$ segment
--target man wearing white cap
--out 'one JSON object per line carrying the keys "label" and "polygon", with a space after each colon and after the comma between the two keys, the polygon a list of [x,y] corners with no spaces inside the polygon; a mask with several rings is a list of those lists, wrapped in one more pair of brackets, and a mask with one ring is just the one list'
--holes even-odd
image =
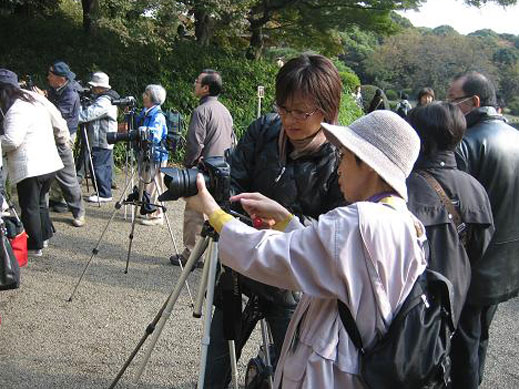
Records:
{"label": "man wearing white cap", "polygon": [[395,113],[387,111],[376,111],[357,120],[348,127],[343,127],[322,123],[326,137],[342,152],[342,158],[338,168],[340,188],[345,198],[351,205],[334,209],[306,228],[282,206],[258,193],[245,193],[232,197],[231,201],[240,201],[244,209],[254,218],[260,218],[274,228],[269,230],[256,230],[231,217],[220,208],[206,189],[201,176],[197,177],[198,195],[187,199],[188,204],[209,216],[209,221],[220,235],[219,246],[221,262],[240,273],[261,282],[285,289],[302,291],[304,294],[291,320],[275,374],[275,388],[364,388],[359,376],[359,355],[338,316],[337,300],[341,300],[349,309],[361,334],[362,342],[368,349],[380,335],[386,333],[396,312],[408,295],[413,285],[426,266],[424,250],[424,227],[406,208],[407,197],[406,178],[410,173],[420,150],[420,141],[412,127]]}
{"label": "man wearing white cap", "polygon": [[98,188],[98,193],[90,196],[85,200],[92,202],[108,202],[112,200],[111,186],[112,176],[113,154],[113,145],[107,143],[107,133],[112,132],[117,132],[117,106],[112,105],[112,101],[119,98],[117,92],[113,91],[109,83],[109,78],[107,74],[102,72],[97,72],[92,75],[91,81],[88,83],[91,87],[95,97],[94,103],[85,108],[81,108],[79,119],[79,123],[86,123],[94,168],[94,172]]}

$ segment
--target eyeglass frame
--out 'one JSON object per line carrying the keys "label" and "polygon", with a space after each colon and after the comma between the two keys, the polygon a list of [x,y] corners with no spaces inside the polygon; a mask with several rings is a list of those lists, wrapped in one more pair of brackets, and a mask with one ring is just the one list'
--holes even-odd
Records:
{"label": "eyeglass frame", "polygon": [[458,105],[463,103],[474,97],[474,95],[465,95],[452,99],[448,99],[448,102],[455,105]]}
{"label": "eyeglass frame", "polygon": [[[289,114],[291,114],[294,119],[298,121],[305,121],[307,120],[318,111],[321,109],[317,108],[314,111],[310,112],[305,112],[298,110],[289,110],[282,106],[275,103],[274,106],[275,111],[281,116],[285,116]],[[300,117],[296,117],[297,113],[303,115]],[[285,112],[280,112],[280,111],[284,111]]]}

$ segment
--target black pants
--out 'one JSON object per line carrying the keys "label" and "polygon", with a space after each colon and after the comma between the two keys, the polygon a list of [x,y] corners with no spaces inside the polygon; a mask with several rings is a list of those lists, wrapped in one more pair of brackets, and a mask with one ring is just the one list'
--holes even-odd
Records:
{"label": "black pants", "polygon": [[[204,384],[204,389],[217,389],[226,388],[231,379],[230,358],[229,354],[228,341],[225,339],[223,326],[224,318],[223,311],[220,307],[215,307],[211,325],[210,340]],[[251,315],[247,314],[249,303],[244,311],[242,326],[242,330],[239,338],[235,343],[237,361],[239,358],[243,348],[256,324],[259,319],[264,316],[271,329],[274,345],[274,351],[276,358],[273,362],[274,367],[277,359],[280,356],[283,343],[289,323],[295,309],[285,307],[275,304],[260,301],[261,311],[261,316]]]}
{"label": "black pants", "polygon": [[466,304],[463,309],[457,330],[452,340],[451,360],[452,364],[451,372],[452,386],[453,389],[476,389],[482,383],[485,362],[489,338],[489,328],[497,309],[497,305],[483,306],[475,306]]}
{"label": "black pants", "polygon": [[52,225],[49,214],[49,210],[47,204],[46,197],[49,191],[51,183],[55,176],[55,172],[48,174],[27,178],[17,184],[17,189],[21,213],[21,219],[25,230],[28,236],[28,249],[35,250],[43,248],[43,241],[51,238],[53,234],[52,229]]}

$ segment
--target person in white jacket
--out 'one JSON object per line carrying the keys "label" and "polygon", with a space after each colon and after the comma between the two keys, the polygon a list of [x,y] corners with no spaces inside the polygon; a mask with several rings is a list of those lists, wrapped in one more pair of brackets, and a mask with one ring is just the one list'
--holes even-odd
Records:
{"label": "person in white jacket", "polygon": [[237,271],[261,282],[285,289],[303,291],[303,296],[292,318],[276,370],[274,387],[279,388],[364,388],[359,376],[358,351],[351,341],[339,317],[337,303],[339,299],[347,305],[359,329],[363,343],[368,347],[376,341],[377,335],[386,333],[393,318],[419,276],[426,268],[424,227],[406,208],[407,193],[406,180],[412,169],[420,148],[420,142],[413,128],[395,113],[388,111],[376,111],[357,120],[348,127],[343,127],[322,123],[327,138],[341,150],[342,156],[338,169],[340,187],[345,198],[351,205],[337,208],[320,217],[316,222],[306,228],[282,206],[258,193],[244,193],[233,197],[230,201],[240,201],[245,210],[254,218],[260,218],[274,229],[257,230],[238,221],[223,211],[208,192],[201,176],[197,177],[198,195],[187,199],[188,204],[209,216],[209,222],[219,234],[219,250],[221,262]]}
{"label": "person in white jacket", "polygon": [[21,219],[28,236],[28,246],[29,254],[35,256],[41,256],[44,244],[53,234],[46,198],[52,181],[57,171],[63,168],[56,146],[53,132],[53,128],[64,124],[60,114],[50,102],[36,93],[25,91],[19,88],[17,75],[6,69],[0,69],[0,106],[3,118],[3,133],[0,137],[3,152],[7,161],[8,175],[11,184],[16,185],[21,213]]}

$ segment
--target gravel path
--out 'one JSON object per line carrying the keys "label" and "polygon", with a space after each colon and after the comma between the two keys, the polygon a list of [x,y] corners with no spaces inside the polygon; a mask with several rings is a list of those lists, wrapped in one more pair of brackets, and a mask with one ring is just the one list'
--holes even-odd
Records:
{"label": "gravel path", "polygon": [[[72,302],[67,302],[71,292],[114,210],[113,204],[104,204],[101,208],[87,204],[87,225],[83,228],[71,227],[69,214],[52,214],[57,231],[43,257],[30,259],[28,266],[22,269],[22,287],[17,290],[0,292],[0,389],[57,388],[108,388],[110,384],[175,285],[180,273],[179,269],[170,265],[168,258],[175,251],[166,226],[149,227],[136,225],[133,247],[128,275],[124,273],[129,240],[130,222],[122,218],[123,210],[118,211],[103,237],[99,250],[79,287]],[[193,388],[197,383],[202,320],[193,318],[188,295],[184,289],[153,352],[144,374],[138,384],[132,382],[144,352],[140,352],[119,383],[118,388]],[[491,344],[485,388],[519,388],[519,299],[500,305],[492,330]],[[183,201],[168,203],[168,216],[172,225],[177,248],[181,249],[181,236]],[[257,330],[247,346],[239,366],[241,382],[243,382],[244,364],[257,350],[259,335]],[[191,288],[197,290],[201,271],[197,270],[189,278]]]}
{"label": "gravel path", "polygon": [[[113,204],[103,204],[101,208],[87,203],[87,225],[81,229],[71,226],[69,214],[51,214],[57,231],[42,257],[29,259],[28,267],[22,268],[22,284],[19,290],[0,292],[0,389],[45,388],[107,388],[140,339],[173,288],[180,274],[180,269],[170,264],[168,258],[175,250],[166,225],[149,227],[136,224],[128,275],[124,274],[131,223],[123,218],[123,209],[119,210],[104,235],[98,250],[71,303],[67,301],[80,275],[114,210]],[[188,294],[184,288],[170,318],[166,324],[139,384],[133,384],[135,374],[150,338],[120,381],[118,388],[193,388],[197,383],[202,320],[193,318]],[[167,203],[168,213],[178,250],[182,249],[181,244],[183,201]],[[247,361],[257,349],[258,333],[246,348],[242,361]],[[190,274],[189,283],[193,293],[198,289],[201,269]],[[243,382],[244,363],[239,366]],[[115,191],[115,198],[120,196],[120,191]]]}

